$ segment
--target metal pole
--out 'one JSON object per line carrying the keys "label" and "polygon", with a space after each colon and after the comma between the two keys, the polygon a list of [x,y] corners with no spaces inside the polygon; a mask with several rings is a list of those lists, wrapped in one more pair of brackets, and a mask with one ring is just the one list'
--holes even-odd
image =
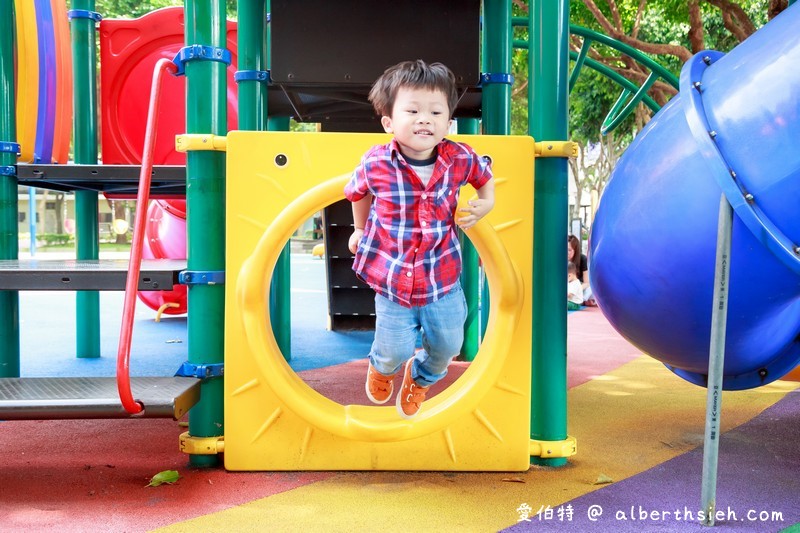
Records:
{"label": "metal pole", "polygon": [[[187,242],[188,270],[193,271],[225,271],[225,153],[216,151],[187,151]],[[222,135],[227,134],[227,100],[226,65],[218,61],[199,60],[186,63],[186,117],[187,133]],[[188,360],[195,364],[215,364],[224,362],[224,286],[220,284],[208,285],[190,285],[188,293]],[[225,2],[220,0],[185,0],[185,20],[186,44],[224,48],[226,44]],[[210,437],[224,435],[223,381],[220,377],[203,381],[200,402],[189,412],[189,434],[196,437]],[[197,467],[215,466],[218,462],[217,455],[190,455],[190,465]]]}
{"label": "metal pole", "polygon": [[723,193],[720,198],[713,299],[709,355],[709,368],[708,377],[701,495],[704,525],[713,526],[715,521],[718,454],[721,419],[721,408],[726,332],[731,244],[732,208]]}
{"label": "metal pole", "polygon": [[36,232],[37,228],[36,217],[36,187],[28,187],[29,199],[29,232],[30,236],[29,243],[29,252],[31,257],[36,256]]}
{"label": "metal pole", "polygon": [[[533,304],[533,326],[531,439],[547,441],[561,441],[567,438],[566,383],[566,300],[564,290],[566,277],[565,240],[568,211],[568,184],[567,161],[563,158],[537,158],[535,165],[534,197]],[[567,0],[536,0],[530,3],[529,24],[530,45],[529,54],[529,132],[536,140],[559,141],[568,139],[568,69],[569,5]],[[541,459],[533,458],[535,464],[558,466],[566,464],[566,458]]]}
{"label": "metal pole", "polygon": [[[74,108],[73,133],[74,160],[76,164],[98,164],[98,143],[95,23],[93,19],[76,17],[71,20],[72,57],[73,61],[73,104]],[[100,314],[99,291],[78,291],[76,295],[76,349],[78,358],[100,358]],[[75,191],[76,228],[76,257],[80,260],[97,260],[99,255],[98,196],[97,191]],[[72,0],[71,9],[95,11],[95,0]]]}
{"label": "metal pole", "polygon": [[[464,325],[464,340],[461,351],[461,356],[467,361],[473,361],[479,349],[481,338],[481,330],[479,298],[480,274],[479,257],[474,246],[463,232],[459,232],[462,255],[462,266],[461,283],[468,309],[467,318]],[[480,125],[477,119],[462,118],[457,120],[458,134],[478,134]]]}
{"label": "metal pole", "polygon": [[[12,0],[0,0],[0,141],[11,143],[16,141],[16,133],[14,89],[14,13]],[[3,150],[0,154],[0,167],[4,168],[7,172],[0,176],[0,259],[18,259],[18,240],[17,201],[18,179],[12,170],[16,162],[16,153]],[[20,377],[19,303],[17,291],[0,291],[0,377]]]}

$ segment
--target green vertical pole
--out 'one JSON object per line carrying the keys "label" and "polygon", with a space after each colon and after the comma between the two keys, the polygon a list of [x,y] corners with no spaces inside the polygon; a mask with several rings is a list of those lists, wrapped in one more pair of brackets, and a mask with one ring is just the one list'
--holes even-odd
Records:
{"label": "green vertical pole", "polygon": [[[473,361],[480,345],[480,322],[479,289],[480,280],[479,257],[474,246],[463,232],[459,232],[463,266],[461,277],[461,283],[467,304],[468,312],[464,327],[464,340],[461,351],[461,356],[467,361]],[[457,122],[458,134],[479,134],[479,121],[475,119],[460,118]]]}
{"label": "green vertical pole", "polygon": [[[225,153],[216,151],[188,151],[187,156],[187,200],[188,270],[193,271],[224,271],[225,264]],[[219,61],[196,60],[186,63],[186,133],[222,135],[227,134],[227,108],[226,65]],[[195,364],[216,364],[224,361],[224,286],[220,284],[188,286],[188,362]],[[186,44],[224,48],[226,44],[225,2],[221,0],[185,0],[185,20]],[[203,381],[200,402],[189,412],[189,435],[196,437],[210,437],[224,435],[223,396],[223,381],[220,377]],[[217,455],[190,455],[190,465],[197,467],[214,466],[219,463]]]}
{"label": "green vertical pole", "polygon": [[[238,48],[237,67],[239,71],[266,71],[267,65],[266,14],[266,0],[238,0]],[[240,130],[251,131],[265,131],[267,120],[267,88],[265,82],[254,79],[247,79],[238,81],[238,124]]]}
{"label": "green vertical pole", "polygon": [[[499,79],[499,75],[511,75],[512,28],[511,21],[511,0],[484,0],[483,69],[484,77],[482,92],[482,111],[483,133],[495,135],[509,135],[511,122],[510,109],[511,84],[510,79],[505,82]],[[486,332],[490,307],[490,293],[486,281],[483,285],[481,304],[481,331]],[[485,78],[488,74],[494,76],[488,83]]]}
{"label": "green vertical pole", "polygon": [[[92,18],[72,18],[71,23],[71,36],[73,69],[73,104],[74,108],[73,131],[74,160],[76,164],[98,164],[98,145],[95,22]],[[100,357],[100,314],[99,291],[78,291],[76,295],[76,321],[77,357],[86,358]],[[97,260],[99,256],[98,196],[96,191],[75,191],[76,227],[76,257],[80,260]],[[72,9],[94,11],[96,6],[94,0],[72,0]]]}
{"label": "green vertical pole", "polygon": [[[0,0],[0,141],[11,143],[16,141],[14,86],[14,17],[12,0]],[[9,152],[3,151],[0,155],[0,166],[8,172],[0,176],[0,259],[18,259],[18,244],[17,197],[18,181],[11,169],[16,163],[16,155],[13,151]],[[20,377],[19,309],[17,291],[0,291],[0,377]]]}
{"label": "green vertical pole", "polygon": [[[531,439],[546,441],[560,441],[566,439],[566,299],[564,293],[566,278],[565,241],[568,210],[568,181],[567,160],[563,158],[537,158],[535,165],[534,195],[533,326]],[[530,5],[529,36],[529,133],[538,141],[567,141],[568,95],[568,67],[569,7],[568,0],[534,0]],[[534,459],[534,463],[551,466],[566,465],[566,458]]]}
{"label": "green vertical pole", "polygon": [[[270,289],[270,316],[271,324],[276,341],[286,361],[291,360],[291,258],[290,243],[286,244],[277,261],[274,271]],[[290,131],[290,117],[273,117],[267,119],[267,130],[272,131]],[[266,34],[266,65],[270,67],[271,48],[269,30],[267,25]],[[266,11],[270,11],[270,0],[266,1]]]}
{"label": "green vertical pole", "polygon": [[[276,264],[271,284],[270,297],[270,314],[272,329],[278,345],[287,361],[291,360],[291,256],[290,243],[287,243],[281,253]],[[268,131],[288,131],[290,126],[290,117],[269,117],[268,122]]]}

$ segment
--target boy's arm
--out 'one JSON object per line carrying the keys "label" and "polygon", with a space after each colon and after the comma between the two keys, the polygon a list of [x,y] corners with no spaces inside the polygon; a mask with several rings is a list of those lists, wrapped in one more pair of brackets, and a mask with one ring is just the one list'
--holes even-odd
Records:
{"label": "boy's arm", "polygon": [[359,242],[363,236],[365,225],[368,217],[372,199],[372,195],[369,193],[361,199],[352,203],[354,226],[354,231],[350,237],[348,245],[350,251],[354,254],[357,252]]}
{"label": "boy's arm", "polygon": [[477,190],[477,199],[468,201],[468,207],[462,207],[459,211],[468,214],[458,219],[457,224],[464,230],[471,228],[493,208],[494,204],[494,182],[491,178],[481,188]]}

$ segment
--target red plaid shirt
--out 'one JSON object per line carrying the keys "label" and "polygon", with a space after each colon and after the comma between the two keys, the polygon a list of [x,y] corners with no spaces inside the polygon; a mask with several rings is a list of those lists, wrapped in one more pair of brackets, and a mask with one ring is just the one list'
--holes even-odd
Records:
{"label": "red plaid shirt", "polygon": [[359,244],[353,266],[356,275],[378,293],[406,307],[427,305],[444,296],[458,281],[461,269],[461,254],[456,229],[455,219],[460,187],[468,183],[478,190],[492,178],[490,165],[467,145],[445,139],[437,147],[437,157],[432,175],[426,187],[400,152],[396,141],[374,147],[365,154],[345,189],[346,198],[354,203],[371,193],[373,198],[363,237]]}

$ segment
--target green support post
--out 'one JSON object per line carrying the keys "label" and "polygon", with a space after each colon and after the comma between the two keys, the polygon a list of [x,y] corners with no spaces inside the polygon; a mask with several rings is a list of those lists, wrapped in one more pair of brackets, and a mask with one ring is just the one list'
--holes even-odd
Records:
{"label": "green support post", "polygon": [[[461,351],[461,355],[465,361],[473,361],[479,349],[481,338],[479,295],[480,277],[479,256],[474,246],[464,233],[459,231],[463,267],[461,277],[461,283],[467,304],[468,312],[464,327],[464,340]],[[480,126],[477,119],[462,118],[457,120],[458,134],[478,134]]]}
{"label": "green support post", "polygon": [[[492,74],[493,78],[488,83],[485,79],[482,83],[482,111],[483,133],[493,135],[506,135],[510,134],[511,115],[510,111],[511,99],[511,53],[512,47],[511,0],[486,0],[484,4],[483,23],[484,28],[483,39],[483,60],[482,69],[484,76]],[[490,307],[490,293],[488,287],[488,282],[484,281],[482,289],[481,310],[481,331],[486,332]],[[503,75],[508,75],[508,80],[497,79]]]}
{"label": "green support post", "polygon": [[[14,92],[15,81],[14,70],[14,13],[12,0],[0,0],[0,142],[12,143],[16,141],[15,105]],[[0,167],[7,171],[0,176],[0,259],[18,259],[18,231],[17,210],[18,181],[12,169],[16,162],[16,153],[3,150],[0,154]],[[20,377],[19,306],[18,291],[0,291],[0,377]]]}
{"label": "green support post", "polygon": [[[266,0],[238,0],[238,63],[237,67],[239,71],[266,71],[267,65],[266,11]],[[249,131],[265,131],[267,127],[267,89],[266,82],[255,79],[248,79],[238,81],[238,122],[240,130]]]}
{"label": "green support post", "polygon": [[[562,441],[567,438],[566,361],[566,301],[564,290],[566,275],[566,228],[568,212],[568,179],[567,160],[563,158],[537,158],[535,165],[534,195],[533,326],[531,439],[545,441]],[[567,0],[535,0],[530,4],[529,23],[530,48],[529,53],[529,133],[538,141],[566,141],[568,134],[568,68],[569,6]],[[566,464],[566,458],[531,458],[536,465],[559,466]]]}
{"label": "green support post", "polygon": [[[287,243],[280,255],[275,266],[270,291],[270,316],[271,324],[276,341],[286,361],[291,361],[291,281],[290,244]],[[290,117],[273,117],[267,119],[267,131],[290,131]],[[267,24],[265,35],[266,51],[265,64],[270,67],[271,49],[270,29]],[[271,10],[270,0],[266,0],[266,12]],[[265,118],[267,116],[265,102]]]}
{"label": "green support post", "polygon": [[[225,271],[225,153],[216,151],[187,151],[187,199],[188,271]],[[211,60],[194,60],[186,63],[186,128],[188,134],[210,134],[224,136],[227,132],[227,93],[226,64]],[[194,364],[215,364],[224,362],[224,284],[190,285],[188,295],[188,360]],[[200,45],[224,48],[226,44],[226,19],[225,2],[221,0],[185,0],[185,36],[187,45]],[[189,434],[193,437],[211,437],[224,435],[223,382],[222,378],[211,378],[202,383],[200,402],[189,412]],[[218,465],[217,455],[190,455],[190,464],[195,467],[209,467]]]}
{"label": "green support post", "polygon": [[[273,332],[277,343],[286,361],[291,361],[291,248],[290,243],[287,243],[278,258],[271,283],[270,298],[270,316]],[[269,117],[268,122],[268,131],[290,131],[290,117]]]}
{"label": "green support post", "polygon": [[[98,164],[98,144],[95,21],[90,18],[74,18],[70,21],[73,68],[73,104],[74,108],[73,135],[74,163],[79,164]],[[79,358],[100,358],[100,314],[99,291],[78,291],[76,295],[76,353]],[[96,191],[75,191],[76,227],[76,257],[80,260],[97,260],[99,256],[98,196]],[[94,12],[95,0],[72,0],[71,9]]]}

